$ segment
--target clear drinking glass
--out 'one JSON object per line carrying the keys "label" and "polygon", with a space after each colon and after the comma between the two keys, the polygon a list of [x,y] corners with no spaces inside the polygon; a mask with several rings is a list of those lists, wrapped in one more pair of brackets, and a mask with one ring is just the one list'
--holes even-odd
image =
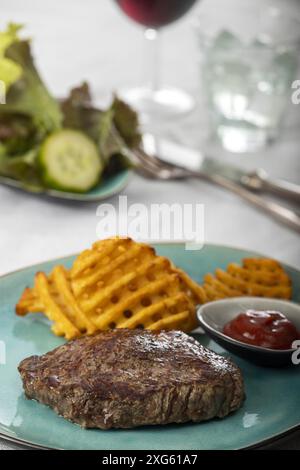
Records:
{"label": "clear drinking glass", "polygon": [[200,17],[197,26],[197,34],[200,46],[200,56],[203,90],[207,98],[214,133],[226,149],[235,152],[249,152],[257,150],[276,138],[287,106],[291,99],[293,81],[297,78],[299,67],[300,41],[300,23],[297,19],[286,16],[276,8],[264,9],[249,7],[247,14],[225,9],[221,19]]}
{"label": "clear drinking glass", "polygon": [[122,91],[122,97],[140,112],[150,115],[172,116],[188,112],[194,107],[194,100],[188,93],[183,90],[171,87],[162,87],[160,81],[160,51],[159,38],[161,30],[163,27],[177,20],[181,17],[195,4],[197,0],[114,0],[127,16],[144,27],[144,35],[147,48],[145,51],[145,57],[147,61],[147,67],[144,68],[147,75],[144,84],[138,87],[131,89]]}

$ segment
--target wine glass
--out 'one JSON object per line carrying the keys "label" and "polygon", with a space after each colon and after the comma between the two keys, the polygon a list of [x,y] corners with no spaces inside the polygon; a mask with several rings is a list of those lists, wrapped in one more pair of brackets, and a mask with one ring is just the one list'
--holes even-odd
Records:
{"label": "wine glass", "polygon": [[148,44],[148,52],[147,57],[149,65],[145,85],[140,87],[121,91],[122,97],[136,109],[142,113],[148,115],[172,116],[186,113],[192,109],[194,105],[194,100],[189,94],[182,90],[176,88],[166,87],[162,88],[160,85],[159,45],[158,40],[161,28],[175,21],[185,14],[198,0],[114,0],[125,14],[138,23],[145,27],[144,35],[146,44]]}

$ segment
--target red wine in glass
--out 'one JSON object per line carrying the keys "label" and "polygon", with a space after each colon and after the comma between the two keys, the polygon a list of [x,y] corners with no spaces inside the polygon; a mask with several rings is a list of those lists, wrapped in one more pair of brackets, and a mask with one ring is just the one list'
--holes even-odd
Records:
{"label": "red wine in glass", "polygon": [[191,110],[194,105],[194,100],[189,94],[182,90],[171,87],[160,87],[160,65],[159,57],[160,49],[158,41],[160,28],[179,19],[198,1],[196,0],[114,0],[115,2],[126,15],[138,23],[144,26],[145,32],[145,42],[148,46],[147,54],[144,54],[145,60],[144,70],[147,74],[145,81],[146,85],[121,92],[121,96],[145,116],[149,120],[146,116],[156,118],[161,116],[168,117],[185,113]]}
{"label": "red wine in glass", "polygon": [[193,5],[198,0],[116,0],[116,1],[125,14],[137,22],[149,28],[159,28],[175,21],[185,14]]}

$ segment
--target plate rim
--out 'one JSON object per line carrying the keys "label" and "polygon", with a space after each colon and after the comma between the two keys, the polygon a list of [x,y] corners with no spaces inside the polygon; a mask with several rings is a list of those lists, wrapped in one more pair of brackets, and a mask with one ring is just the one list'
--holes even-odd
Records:
{"label": "plate rim", "polygon": [[[270,437],[266,439],[258,441],[254,443],[249,446],[242,447],[238,447],[230,450],[249,450],[253,449],[254,450],[281,440],[283,438],[293,434],[300,429],[300,423],[295,425],[280,433],[277,433]],[[49,447],[38,444],[31,441],[19,438],[14,437],[0,432],[0,439],[18,444],[23,445],[30,448],[38,450],[38,449],[43,450],[66,450],[68,449],[53,447]],[[222,450],[221,448],[217,450]]]}
{"label": "plate rim", "polygon": [[[282,432],[277,433],[265,439],[255,442],[248,446],[242,447],[238,447],[232,450],[245,450],[258,449],[264,446],[280,440],[280,439],[292,434],[298,430],[300,430],[300,422]],[[49,447],[24,439],[18,438],[2,432],[2,429],[0,432],[0,438],[6,441],[26,446],[33,449],[48,450],[66,450],[62,448]],[[0,281],[5,278],[32,268],[38,267],[40,265],[46,263],[58,261],[76,256],[78,253],[71,254],[38,262],[31,265],[28,265],[16,270],[5,273],[0,275]],[[248,252],[261,257],[267,256],[257,251],[252,251],[251,249],[234,246],[215,243],[204,243],[203,248],[208,247],[228,248],[237,251],[248,251]],[[163,241],[150,242],[148,243],[155,246],[160,245],[184,245],[186,241]],[[292,266],[281,261],[280,262],[286,267],[296,271],[300,274],[300,269]]]}
{"label": "plate rim", "polygon": [[128,184],[132,176],[133,172],[131,169],[125,169],[119,173],[124,173],[124,177],[119,184],[115,187],[109,190],[105,193],[101,195],[91,195],[87,197],[88,193],[76,193],[60,191],[51,188],[39,191],[29,191],[25,189],[19,181],[12,178],[0,175],[0,184],[7,187],[16,189],[24,192],[31,195],[35,196],[39,196],[43,198],[48,198],[56,200],[76,202],[83,203],[96,202],[107,199],[112,196],[117,194],[124,189]]}

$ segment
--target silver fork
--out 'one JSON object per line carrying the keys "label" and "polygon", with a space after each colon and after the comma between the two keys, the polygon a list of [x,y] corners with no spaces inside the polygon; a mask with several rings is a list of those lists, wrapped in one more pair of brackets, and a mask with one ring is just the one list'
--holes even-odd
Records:
{"label": "silver fork", "polygon": [[134,151],[132,157],[136,165],[136,169],[138,173],[147,178],[165,180],[169,180],[193,178],[198,178],[207,181],[230,191],[267,214],[271,216],[276,220],[288,226],[292,229],[300,233],[300,216],[295,212],[275,202],[263,199],[262,197],[255,194],[229,179],[217,174],[205,174],[200,171],[187,169],[178,165],[164,161],[157,156],[147,154],[142,148]]}

